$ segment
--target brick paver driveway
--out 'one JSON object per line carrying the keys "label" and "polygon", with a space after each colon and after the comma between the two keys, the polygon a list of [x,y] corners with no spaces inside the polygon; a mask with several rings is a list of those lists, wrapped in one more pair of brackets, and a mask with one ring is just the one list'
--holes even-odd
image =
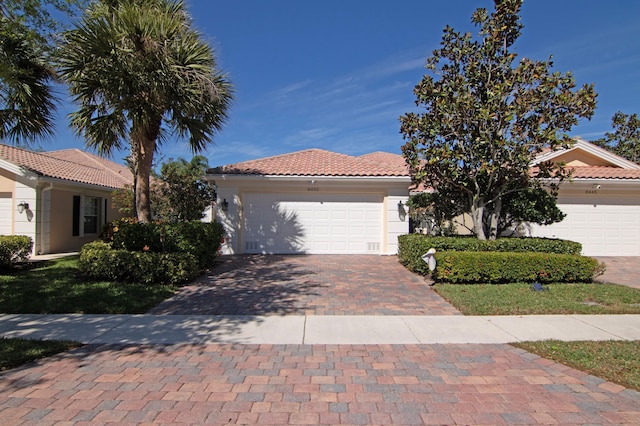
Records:
{"label": "brick paver driveway", "polygon": [[[640,393],[505,345],[263,345],[217,344],[209,345],[89,345],[0,374],[0,424],[206,424],[492,424],[640,424]],[[422,279],[404,271],[393,257],[307,256],[225,258],[223,263],[200,283],[185,288],[172,300],[152,310],[156,313],[277,314],[315,315],[348,313],[382,315],[405,314],[458,314],[427,287]]]}
{"label": "brick paver driveway", "polygon": [[221,257],[217,266],[208,274],[193,284],[183,288],[179,294],[149,311],[154,314],[258,315],[459,315],[461,314],[431,289],[422,277],[410,272],[400,264],[395,256],[359,255],[240,255]]}
{"label": "brick paver driveway", "polygon": [[604,262],[608,268],[602,276],[596,278],[596,282],[603,282],[614,283],[640,289],[640,256],[632,257],[621,257],[597,257],[598,260]]}
{"label": "brick paver driveway", "polygon": [[0,418],[2,424],[152,424],[188,423],[195,424],[465,424],[640,424],[640,394],[506,345],[288,345],[124,346],[110,345],[98,347],[87,346],[2,375],[0,382]]}

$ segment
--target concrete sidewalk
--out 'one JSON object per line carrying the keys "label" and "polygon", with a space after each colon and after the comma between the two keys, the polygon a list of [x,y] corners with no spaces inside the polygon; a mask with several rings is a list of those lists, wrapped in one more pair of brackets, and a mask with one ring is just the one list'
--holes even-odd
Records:
{"label": "concrete sidewalk", "polygon": [[0,336],[36,339],[60,339],[96,344],[202,344],[225,343],[258,344],[495,344],[553,339],[566,341],[579,340],[640,340],[640,315],[539,315],[515,316],[261,316],[154,315],[0,315]]}

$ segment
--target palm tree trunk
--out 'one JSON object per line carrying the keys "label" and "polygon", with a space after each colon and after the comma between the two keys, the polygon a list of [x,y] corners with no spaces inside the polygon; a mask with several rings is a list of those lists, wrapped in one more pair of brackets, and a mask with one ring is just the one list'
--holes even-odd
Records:
{"label": "palm tree trunk", "polygon": [[137,167],[135,179],[135,191],[136,213],[139,222],[148,223],[152,222],[150,199],[150,178],[153,161],[153,156],[155,148],[155,139],[142,134],[135,145],[138,150]]}

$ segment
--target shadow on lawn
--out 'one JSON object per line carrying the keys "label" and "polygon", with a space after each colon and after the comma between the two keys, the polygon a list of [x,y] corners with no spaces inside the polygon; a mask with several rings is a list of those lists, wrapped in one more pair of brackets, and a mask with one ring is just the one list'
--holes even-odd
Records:
{"label": "shadow on lawn", "polygon": [[328,286],[314,278],[315,272],[293,260],[294,256],[266,255],[221,256],[211,271],[191,284],[185,287],[176,295],[153,308],[147,313],[162,315],[267,315],[304,314],[307,301],[318,295],[317,289]]}

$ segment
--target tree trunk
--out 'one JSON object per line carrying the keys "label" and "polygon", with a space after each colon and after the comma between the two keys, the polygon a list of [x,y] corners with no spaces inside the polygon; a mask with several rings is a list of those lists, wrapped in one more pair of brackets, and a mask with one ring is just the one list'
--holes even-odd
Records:
{"label": "tree trunk", "polygon": [[483,224],[484,209],[485,209],[484,203],[478,200],[474,200],[472,204],[471,209],[473,225],[473,231],[476,235],[478,239],[482,240],[486,240],[486,237]]}
{"label": "tree trunk", "polygon": [[145,223],[150,223],[152,219],[151,215],[150,194],[150,178],[153,161],[153,156],[155,148],[155,139],[148,138],[146,135],[142,135],[136,143],[138,151],[137,167],[135,181],[136,214],[139,221]]}
{"label": "tree trunk", "polygon": [[501,214],[502,202],[501,198],[498,198],[494,204],[494,208],[490,215],[489,232],[489,239],[494,240],[498,237],[497,233],[500,215]]}

